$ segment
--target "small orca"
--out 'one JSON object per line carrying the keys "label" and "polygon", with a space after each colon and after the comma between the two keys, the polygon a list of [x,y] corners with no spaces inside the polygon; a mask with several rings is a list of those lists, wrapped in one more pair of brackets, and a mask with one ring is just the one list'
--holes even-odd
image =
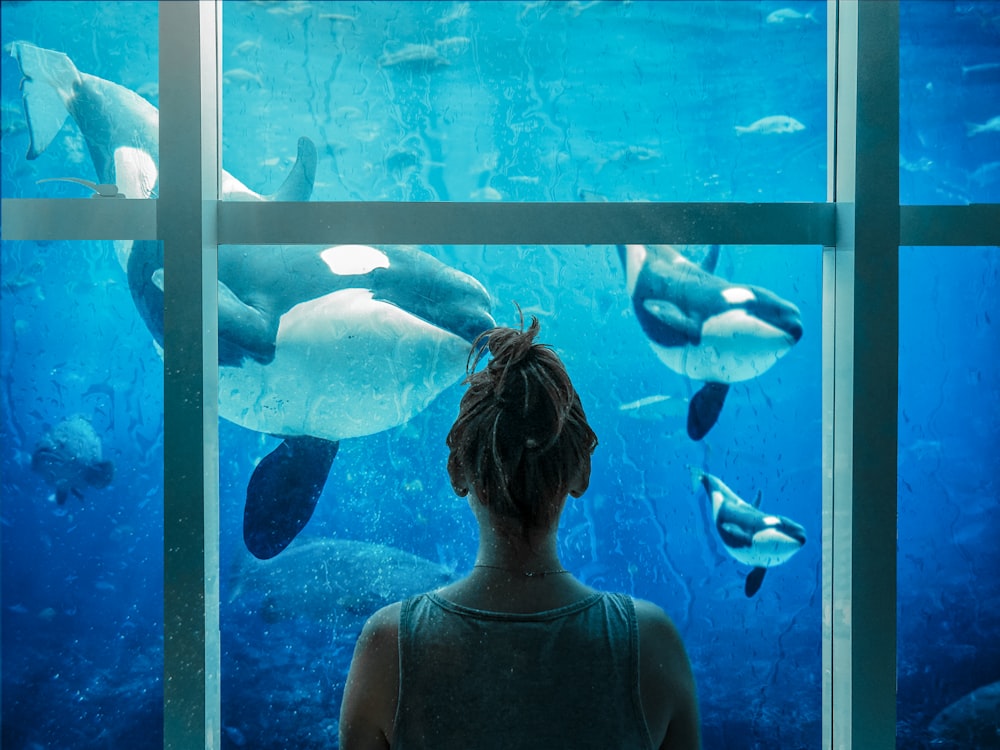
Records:
{"label": "small orca", "polygon": [[701,440],[716,423],[731,384],[751,379],[764,373],[801,338],[803,331],[799,309],[795,305],[760,287],[727,282],[714,274],[720,247],[714,244],[701,264],[694,263],[673,247],[660,245],[619,245],[618,250],[626,275],[626,284],[640,325],[656,354],[673,371],[704,384],[691,400],[688,408],[687,431],[692,440]]}
{"label": "small orca", "polygon": [[[218,255],[219,415],[246,428],[281,437],[283,442],[259,463],[248,483],[243,536],[250,553],[265,560],[280,553],[309,521],[342,439],[370,434],[405,423],[463,375],[472,342],[480,333],[494,326],[490,296],[478,281],[419,250],[348,245],[332,247],[291,246],[285,247],[220,246]],[[154,197],[158,178],[158,110],[136,94],[116,84],[78,71],[67,55],[16,41],[11,48],[24,76],[22,89],[30,136],[29,160],[41,154],[70,114],[88,143],[99,181],[130,198]],[[158,241],[115,244],[137,310],[160,348],[163,342],[163,251]],[[260,196],[225,171],[222,175],[222,192],[225,199],[301,201],[311,197],[317,158],[314,143],[302,137],[295,165],[276,194]]]}
{"label": "small orca", "polygon": [[792,557],[805,543],[806,539],[804,527],[786,517],[764,513],[758,509],[762,498],[759,491],[753,505],[743,500],[718,478],[708,473],[698,473],[697,477],[711,502],[713,519],[717,532],[728,554],[740,562],[754,567],[745,582],[746,597],[752,597],[760,589],[767,568],[782,564]]}

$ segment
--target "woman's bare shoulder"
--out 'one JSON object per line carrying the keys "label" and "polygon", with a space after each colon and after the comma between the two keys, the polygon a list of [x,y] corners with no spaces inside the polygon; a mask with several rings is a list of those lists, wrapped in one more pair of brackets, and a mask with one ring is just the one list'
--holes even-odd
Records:
{"label": "woman's bare shoulder", "polygon": [[696,689],[689,659],[680,634],[675,624],[662,608],[648,601],[634,599],[639,634],[640,691],[648,728],[656,748],[700,748],[698,707]]}
{"label": "woman's bare shoulder", "polygon": [[378,610],[367,619],[361,635],[370,637],[392,635],[398,635],[402,602],[396,602],[385,606]]}

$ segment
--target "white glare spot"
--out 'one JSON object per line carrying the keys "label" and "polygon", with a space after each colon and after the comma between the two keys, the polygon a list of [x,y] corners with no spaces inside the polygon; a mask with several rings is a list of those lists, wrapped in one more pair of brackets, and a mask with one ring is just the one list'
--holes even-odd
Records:
{"label": "white glare spot", "polygon": [[754,293],[749,289],[742,287],[730,287],[722,291],[723,298],[731,304],[740,304],[751,301],[756,300]]}
{"label": "white glare spot", "polygon": [[333,274],[345,276],[366,274],[377,268],[389,268],[390,264],[387,256],[381,251],[372,247],[360,245],[341,245],[328,248],[322,251],[321,257]]}

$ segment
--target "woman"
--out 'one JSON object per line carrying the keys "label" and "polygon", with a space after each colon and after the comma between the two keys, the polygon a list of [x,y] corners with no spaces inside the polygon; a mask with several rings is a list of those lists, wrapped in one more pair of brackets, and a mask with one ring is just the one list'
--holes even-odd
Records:
{"label": "woman", "polygon": [[527,331],[499,327],[484,333],[492,358],[481,372],[474,372],[483,351],[477,340],[459,415],[448,436],[448,472],[456,494],[467,497],[480,529],[477,560],[468,576],[442,588],[381,609],[370,618],[359,637],[346,685],[340,720],[340,744],[346,750],[377,748],[444,750],[495,748],[696,748],[700,746],[696,691],[686,651],[670,618],[656,605],[619,594],[603,594],[581,583],[562,567],[557,554],[557,526],[567,495],[579,498],[589,486],[591,455],[598,442],[562,363],[550,348],[534,343],[540,326],[534,317]]}

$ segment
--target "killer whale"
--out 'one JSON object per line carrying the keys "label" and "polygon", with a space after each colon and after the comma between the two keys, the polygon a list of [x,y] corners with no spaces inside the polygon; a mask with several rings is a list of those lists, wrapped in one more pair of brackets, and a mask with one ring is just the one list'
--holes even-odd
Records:
{"label": "killer whale", "polygon": [[[244,517],[244,539],[249,550],[262,560],[275,556],[291,542],[311,517],[342,439],[368,435],[405,423],[464,374],[471,344],[480,333],[494,326],[489,293],[477,280],[412,247],[333,246],[219,247],[219,415],[244,427],[283,438],[283,442],[256,466],[248,486]],[[142,242],[131,252],[128,282],[134,299],[156,340],[162,344],[163,264],[161,243]]]}
{"label": "killer whale", "polygon": [[[370,434],[404,423],[463,375],[472,340],[493,325],[490,296],[478,281],[413,248],[329,247],[266,247],[220,246],[218,259],[219,415],[242,426],[283,439],[257,466],[248,483],[243,525],[245,543],[252,554],[264,560],[280,553],[309,521],[342,439]],[[87,141],[99,182],[130,198],[155,197],[158,175],[158,110],[136,94],[112,82],[80,72],[66,54],[15,41],[11,49],[21,68],[23,100],[29,127],[29,160],[43,153],[69,114]],[[115,243],[138,312],[160,347],[163,341],[163,257],[160,242]],[[224,199],[306,201],[312,193],[317,151],[309,139],[301,138],[295,165],[275,195],[260,196],[227,172],[221,174]]]}
{"label": "killer whale", "polygon": [[703,262],[697,265],[671,246],[618,245],[618,251],[626,276],[626,287],[641,327],[658,357],[673,371],[704,384],[691,400],[688,408],[687,431],[692,440],[701,440],[716,423],[731,384],[754,378],[766,371],[801,338],[803,331],[799,310],[795,305],[760,287],[731,283],[714,274],[719,252],[718,245],[712,246]]}
{"label": "killer whale", "polygon": [[[23,40],[11,43],[11,54],[18,63],[23,78],[20,85],[29,139],[26,158],[33,161],[44,152],[69,116],[75,122],[87,146],[100,185],[73,176],[67,179],[88,185],[99,194],[138,198],[156,197],[158,188],[159,142],[157,108],[133,91],[116,83],[80,71],[65,53],[35,46]],[[221,170],[221,194],[225,200],[268,201],[304,201],[311,196],[317,158],[315,146],[309,138],[300,138],[295,166],[275,194],[265,196],[255,192],[225,170]],[[115,247],[120,265],[126,271],[132,242],[115,241]],[[106,190],[111,186],[117,188],[113,193]]]}
{"label": "killer whale", "polygon": [[753,597],[761,587],[767,568],[782,564],[792,557],[806,542],[805,528],[784,516],[764,513],[759,509],[761,498],[759,491],[753,504],[748,503],[735,494],[725,483],[711,474],[698,472],[696,477],[704,489],[712,505],[712,515],[715,529],[728,554],[740,562],[754,567],[745,582],[746,597]]}

